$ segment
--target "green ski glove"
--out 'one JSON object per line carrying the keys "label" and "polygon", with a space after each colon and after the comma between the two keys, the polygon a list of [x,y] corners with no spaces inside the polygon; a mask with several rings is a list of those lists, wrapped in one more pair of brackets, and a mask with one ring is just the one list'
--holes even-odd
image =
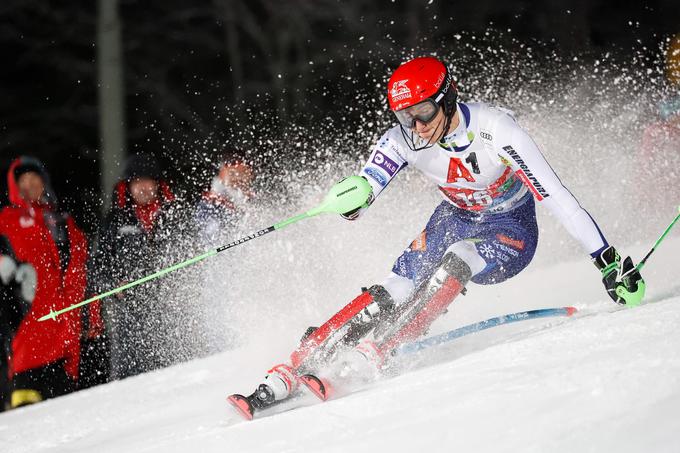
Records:
{"label": "green ski glove", "polygon": [[602,272],[602,281],[610,297],[618,304],[629,306],[637,306],[641,303],[645,293],[646,285],[639,272],[635,267],[630,257],[626,257],[622,262],[619,254],[613,246],[609,246],[597,257],[593,260],[595,265]]}
{"label": "green ski glove", "polygon": [[[363,205],[349,211],[340,214],[344,219],[349,220],[356,220],[360,215],[374,200],[374,196],[373,191],[368,182],[364,176],[359,176],[366,181],[366,185],[370,188],[366,201]],[[341,180],[340,183],[346,179]]]}

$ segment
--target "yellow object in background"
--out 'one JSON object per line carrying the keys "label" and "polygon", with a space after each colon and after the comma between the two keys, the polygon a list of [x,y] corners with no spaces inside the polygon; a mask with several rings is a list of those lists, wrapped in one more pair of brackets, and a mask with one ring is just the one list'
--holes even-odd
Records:
{"label": "yellow object in background", "polygon": [[22,406],[39,402],[43,400],[42,395],[37,390],[27,389],[21,389],[19,390],[14,390],[11,395],[11,407],[16,408]]}
{"label": "yellow object in background", "polygon": [[668,48],[666,52],[666,77],[669,83],[676,86],[680,85],[680,33],[677,33],[671,40]]}

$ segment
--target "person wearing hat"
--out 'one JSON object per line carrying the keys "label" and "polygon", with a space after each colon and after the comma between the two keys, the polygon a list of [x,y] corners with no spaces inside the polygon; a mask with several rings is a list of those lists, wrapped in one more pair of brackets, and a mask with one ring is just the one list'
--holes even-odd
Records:
{"label": "person wearing hat", "polygon": [[[154,272],[161,267],[169,239],[172,235],[172,208],[175,204],[175,198],[167,182],[163,179],[160,165],[153,156],[146,154],[132,155],[126,162],[121,178],[114,188],[112,205],[100,229],[97,248],[90,266],[93,275],[91,293],[99,294]],[[114,379],[120,379],[154,369],[164,365],[164,360],[154,346],[159,327],[156,323],[159,318],[154,307],[160,304],[159,283],[143,285],[125,291],[103,305],[105,322],[109,338],[110,352],[110,370],[105,370]]]}
{"label": "person wearing hat", "polygon": [[[245,221],[249,207],[255,196],[253,190],[254,173],[251,165],[243,160],[234,157],[231,151],[219,160],[216,172],[210,181],[210,186],[202,194],[195,206],[193,217],[196,252],[199,253],[211,248],[231,241],[238,236],[237,230],[241,222]],[[191,311],[194,322],[199,322],[204,332],[204,341],[196,347],[194,355],[202,355],[234,347],[238,342],[239,334],[238,323],[232,318],[233,306],[229,301],[232,295],[228,289],[210,284],[202,286],[194,298],[198,303],[193,305]],[[189,271],[194,273],[196,280],[205,282],[222,281],[229,277],[225,275],[225,267],[202,267]]]}
{"label": "person wearing hat", "polygon": [[85,293],[88,244],[84,235],[69,215],[59,211],[57,201],[51,188],[49,177],[42,164],[34,158],[22,156],[12,162],[7,175],[10,204],[0,211],[0,236],[4,245],[0,249],[0,283],[6,287],[14,287],[15,298],[7,297],[8,291],[4,291],[2,317],[5,336],[11,335],[8,369],[10,397],[9,406],[16,407],[33,403],[70,392],[76,388],[79,374],[80,338],[81,324],[79,311],[74,311],[49,322],[38,322],[38,318],[53,310],[57,310],[81,301]]}
{"label": "person wearing hat", "polygon": [[228,234],[232,231],[243,214],[246,206],[253,198],[252,186],[254,178],[252,166],[242,160],[227,157],[223,159],[216,175],[212,178],[210,188],[204,192],[196,207],[194,218],[201,242],[212,246],[220,240],[226,239]]}

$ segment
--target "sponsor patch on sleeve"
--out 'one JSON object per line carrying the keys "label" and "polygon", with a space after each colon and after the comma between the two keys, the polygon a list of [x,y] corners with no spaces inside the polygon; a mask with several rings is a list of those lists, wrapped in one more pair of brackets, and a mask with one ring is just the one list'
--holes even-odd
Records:
{"label": "sponsor patch on sleeve", "polygon": [[399,165],[392,160],[387,156],[380,151],[376,151],[372,160],[374,164],[385,170],[390,177],[394,176],[399,169]]}
{"label": "sponsor patch on sleeve", "polygon": [[515,172],[522,181],[529,189],[537,200],[541,202],[544,198],[548,198],[550,195],[538,180],[531,170],[520,156],[514,149],[512,146],[502,147],[520,168]]}
{"label": "sponsor patch on sleeve", "polygon": [[377,182],[380,186],[384,187],[387,185],[388,179],[381,171],[376,168],[372,167],[368,167],[364,169],[364,173]]}

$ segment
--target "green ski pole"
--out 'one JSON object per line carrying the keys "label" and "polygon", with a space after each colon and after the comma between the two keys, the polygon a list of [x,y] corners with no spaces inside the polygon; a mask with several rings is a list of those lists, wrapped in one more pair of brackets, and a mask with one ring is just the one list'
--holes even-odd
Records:
{"label": "green ski pole", "polygon": [[285,220],[232,242],[195,257],[156,272],[147,276],[70,306],[59,310],[51,310],[49,314],[43,316],[37,321],[54,320],[60,315],[99,300],[160,277],[176,270],[183,268],[251,240],[255,239],[304,219],[323,213],[345,213],[366,205],[372,189],[369,183],[363,178],[359,176],[350,176],[333,186],[320,205],[306,212]]}
{"label": "green ski pole", "polygon": [[[646,255],[638,264],[636,267],[636,270],[640,271],[643,267],[648,259],[664,239],[671,229],[680,218],[680,213],[679,213],[668,226],[654,244],[651,249]],[[677,209],[680,211],[680,205]]]}

